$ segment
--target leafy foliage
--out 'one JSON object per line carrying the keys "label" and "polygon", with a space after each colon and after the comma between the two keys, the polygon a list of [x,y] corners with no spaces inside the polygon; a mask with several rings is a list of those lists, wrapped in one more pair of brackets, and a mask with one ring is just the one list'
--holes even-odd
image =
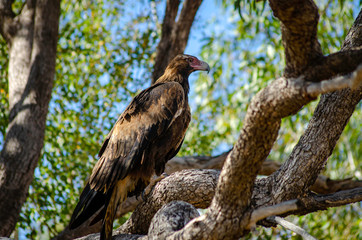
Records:
{"label": "leafy foliage", "polygon": [[8,77],[7,73],[8,63],[8,58],[5,57],[6,56],[8,55],[7,50],[7,46],[4,39],[0,37],[0,56],[4,56],[4,57],[0,57],[0,145],[2,148],[2,144],[4,140],[6,132],[6,128],[8,124],[8,114],[9,114],[8,110],[9,106],[8,97],[8,83],[7,79]]}
{"label": "leafy foliage", "polygon": [[[63,229],[68,222],[84,183],[97,159],[96,155],[104,137],[132,97],[139,90],[149,86],[155,49],[159,35],[159,24],[166,1],[94,1],[64,0],[62,4],[56,75],[56,80],[49,109],[44,150],[29,191],[29,198],[24,206],[18,226],[20,235],[31,239],[42,238],[47,239]],[[237,138],[250,100],[257,92],[275,78],[281,76],[284,64],[279,22],[273,17],[266,2],[224,0],[216,3],[217,7],[210,10],[206,21],[198,16],[197,29],[191,32],[191,38],[199,38],[201,58],[209,63],[212,69],[211,75],[200,74],[197,79],[191,78],[191,91],[190,96],[193,118],[180,155],[196,155],[217,154],[229,149]],[[312,235],[322,239],[358,239],[360,204],[330,210],[301,217],[289,217],[292,221],[308,230]],[[328,54],[339,49],[347,32],[358,12],[358,1],[319,1],[320,14],[319,37],[324,53]],[[360,132],[362,108],[359,104],[325,169],[325,173],[333,178],[360,176],[362,149]],[[296,115],[283,120],[280,135],[270,156],[273,160],[285,161],[304,130],[317,103],[313,102]],[[0,135],[4,137],[8,119],[7,46],[0,37]],[[259,236],[249,235],[254,239],[272,239],[276,236],[282,239],[299,238],[279,227],[275,229],[259,228]],[[205,0],[201,8],[205,8],[213,0]],[[346,219],[344,222],[330,219]]]}

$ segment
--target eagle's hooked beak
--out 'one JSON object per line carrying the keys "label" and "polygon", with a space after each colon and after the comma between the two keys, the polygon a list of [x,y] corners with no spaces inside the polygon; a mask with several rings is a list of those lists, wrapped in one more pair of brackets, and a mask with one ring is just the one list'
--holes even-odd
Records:
{"label": "eagle's hooked beak", "polygon": [[210,70],[210,69],[209,65],[206,62],[199,60],[198,59],[198,63],[193,65],[192,66],[195,71],[197,70],[206,71],[207,71],[208,74]]}

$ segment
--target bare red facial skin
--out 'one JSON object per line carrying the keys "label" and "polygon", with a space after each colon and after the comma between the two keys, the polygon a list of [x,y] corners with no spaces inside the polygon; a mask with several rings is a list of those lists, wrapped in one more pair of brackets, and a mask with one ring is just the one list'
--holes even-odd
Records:
{"label": "bare red facial skin", "polygon": [[190,57],[188,60],[190,65],[195,71],[197,70],[201,70],[209,72],[210,69],[208,64],[205,62],[201,61],[195,57]]}
{"label": "bare red facial skin", "polygon": [[194,68],[200,66],[201,66],[201,62],[195,57],[191,57],[190,59],[189,57],[190,65],[190,66]]}

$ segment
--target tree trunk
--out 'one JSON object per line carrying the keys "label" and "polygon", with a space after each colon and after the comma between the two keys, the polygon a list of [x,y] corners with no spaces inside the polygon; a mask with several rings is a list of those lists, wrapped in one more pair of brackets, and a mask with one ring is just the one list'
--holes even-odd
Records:
{"label": "tree trunk", "polygon": [[9,46],[9,111],[9,124],[3,148],[0,155],[0,203],[0,236],[10,236],[16,225],[22,206],[26,199],[29,186],[33,178],[35,168],[40,157],[43,146],[46,119],[55,73],[55,66],[60,10],[60,0],[47,0],[27,1],[19,15],[15,17],[11,14],[11,1],[5,1],[0,2],[0,13],[2,20],[7,20],[1,22],[1,32]]}
{"label": "tree trunk", "polygon": [[180,0],[168,0],[167,2],[165,15],[162,26],[162,30],[161,39],[157,47],[156,59],[154,66],[154,70],[152,74],[152,83],[154,83],[163,73],[166,68],[168,63],[178,54],[183,53],[187,44],[191,27],[198,9],[202,2],[202,0],[185,0],[180,14],[177,21],[176,21]]}

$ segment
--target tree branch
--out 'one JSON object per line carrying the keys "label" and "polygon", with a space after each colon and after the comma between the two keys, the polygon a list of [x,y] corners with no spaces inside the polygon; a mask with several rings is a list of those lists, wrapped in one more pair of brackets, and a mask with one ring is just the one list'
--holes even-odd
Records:
{"label": "tree branch", "polygon": [[[273,215],[280,215],[285,216],[293,214],[301,215],[320,210],[324,210],[330,207],[334,207],[356,202],[361,201],[362,199],[362,187],[358,188],[325,195],[311,195],[307,197],[282,203],[272,206],[258,208],[251,213],[247,228],[252,227],[255,222]],[[159,203],[155,203],[155,200],[161,201],[166,205],[171,199],[160,199],[159,197],[167,198],[167,194],[161,192],[171,190],[173,195],[178,193],[180,200],[187,200],[185,197],[185,192],[189,189],[188,185],[193,183],[196,187],[200,184],[203,186],[211,186],[216,184],[217,180],[217,171],[205,170],[184,170],[168,177],[157,184],[163,187],[157,186],[146,199],[147,203],[142,206],[140,205],[133,214],[142,214],[145,210],[150,214],[149,208],[157,208],[152,211],[157,212],[161,207]],[[142,215],[143,218],[138,219],[142,222],[134,221],[127,221],[121,228],[117,230],[117,234],[132,229],[130,233],[147,234],[151,219],[155,217],[151,216]],[[199,198],[203,191],[198,191],[193,195],[192,202]],[[255,184],[257,188],[264,183],[261,181],[257,180]],[[143,225],[144,229],[142,233],[136,230]],[[181,179],[185,180],[185,185],[179,185]],[[213,196],[206,195],[211,198],[203,200],[210,202]],[[183,178],[191,174],[193,178]],[[263,192],[264,196],[268,196],[268,192]],[[202,218],[206,218],[205,214]]]}
{"label": "tree branch", "polygon": [[146,197],[145,201],[138,205],[133,213],[126,223],[116,230],[119,233],[129,233],[146,234],[148,230],[151,220],[156,212],[164,205],[172,201],[178,200],[187,202],[198,208],[207,208],[210,204],[211,200],[214,196],[217,180],[219,176],[219,171],[215,170],[186,170],[174,173],[161,181],[156,185],[151,194]]}
{"label": "tree branch", "polygon": [[336,207],[362,201],[362,187],[359,188],[351,189],[337,192],[335,193],[323,195],[315,195],[302,199],[303,207],[301,207],[297,210],[296,214],[300,215],[304,215],[313,212],[321,210],[325,210],[331,207]]}
{"label": "tree branch", "polygon": [[274,222],[294,232],[295,232],[303,237],[304,240],[317,240],[306,231],[300,227],[290,222],[289,222],[282,218],[277,216],[274,217],[268,217],[267,220],[273,222]]}
{"label": "tree branch", "polygon": [[318,8],[312,0],[306,0],[302,1],[298,0],[270,0],[269,2],[275,16],[281,21],[282,41],[285,49],[286,65],[284,73],[284,76],[288,78],[296,78],[302,74],[311,61],[321,58],[323,56],[321,48],[317,38],[317,26],[319,19]]}
{"label": "tree branch", "polygon": [[[270,5],[274,14],[281,22],[282,35],[283,45],[285,49],[286,62],[286,66],[284,74],[285,78],[296,78],[304,74],[306,81],[317,82],[331,78],[339,74],[346,74],[354,70],[358,65],[362,63],[362,48],[352,49],[346,50],[345,46],[341,51],[325,57],[323,56],[320,45],[317,39],[317,26],[319,18],[318,10],[313,1],[309,0],[301,1],[295,0],[291,1],[275,0],[270,0]],[[354,46],[361,46],[357,42],[353,41]],[[359,36],[353,36],[354,41]],[[355,21],[360,21],[361,16]],[[359,26],[355,25],[353,27],[357,28]],[[349,44],[353,42],[348,40]]]}
{"label": "tree branch", "polygon": [[202,0],[185,0],[181,12],[177,21],[175,21],[177,14],[179,6],[180,0],[168,0],[167,2],[165,15],[162,26],[162,32],[160,41],[157,47],[156,56],[154,67],[154,70],[152,74],[152,84],[162,75],[170,60],[174,58],[178,54],[182,53],[185,49],[192,24],[198,9],[202,2]]}
{"label": "tree branch", "polygon": [[356,69],[362,62],[362,47],[354,48],[353,49],[345,50],[334,53],[327,56],[316,59],[310,63],[308,67],[304,72],[304,76],[307,81],[317,82],[335,77],[337,75],[344,75],[349,73]]}
{"label": "tree branch", "polygon": [[357,17],[349,31],[343,43],[341,51],[349,50],[355,47],[357,47],[362,46],[362,27],[360,26],[362,22],[362,8]]}
{"label": "tree branch", "polygon": [[250,219],[249,224],[246,228],[247,229],[253,229],[258,221],[273,215],[279,215],[283,214],[287,212],[294,211],[298,209],[297,202],[299,201],[295,200],[291,200],[286,202],[285,202],[275,205],[264,207],[262,207],[253,211]]}
{"label": "tree branch", "polygon": [[166,237],[174,232],[179,230],[183,228],[189,221],[196,217],[200,216],[200,215],[195,207],[188,203],[180,201],[174,201],[167,204],[160,209],[155,215],[152,219],[148,232],[148,238],[155,239],[166,239]]}
{"label": "tree branch", "polygon": [[[165,172],[170,175],[175,172],[187,169],[221,169],[224,161],[229,151],[217,156],[181,157],[175,157],[166,164]],[[311,188],[311,190],[317,193],[324,194],[360,187],[362,187],[362,181],[355,181],[351,179],[333,180],[325,176],[320,175]],[[88,227],[91,220],[75,230],[70,231],[67,227],[52,240],[68,240],[94,233],[99,232],[102,224],[98,224]],[[133,196],[122,203],[122,206],[117,214],[117,218],[129,212],[134,211],[139,204],[143,202],[142,198]],[[282,164],[269,160],[264,161],[259,174],[264,175],[269,175],[278,170],[281,165]],[[206,201],[204,206],[208,207],[211,202],[213,195],[210,195],[210,199],[200,198],[200,196],[196,194],[194,199],[200,199],[197,201]],[[170,186],[174,185],[173,181],[178,181],[179,176],[174,180],[172,179],[174,175],[168,177],[166,185]],[[209,186],[216,186],[219,171],[214,171],[216,175],[211,178],[215,180],[213,184],[209,184]],[[146,206],[157,209],[157,206],[152,205],[153,197],[149,197],[149,202]],[[142,208],[138,208],[133,214],[137,215],[146,211]],[[196,185],[203,181],[202,179],[204,175],[203,173],[200,178],[195,178]],[[183,192],[186,187],[181,187],[178,191]],[[187,200],[179,196],[174,199]],[[141,216],[134,218],[141,219],[146,219]],[[193,183],[186,183],[187,186]],[[140,225],[144,224],[142,221]],[[188,174],[186,171],[184,174]]]}
{"label": "tree branch", "polygon": [[358,89],[360,86],[362,82],[362,65],[361,65],[350,75],[352,76],[342,76],[331,79],[331,80],[314,83],[311,83],[311,84],[307,86],[306,91],[310,96],[316,97],[321,94],[330,92],[343,89],[348,87],[354,90]]}
{"label": "tree branch", "polygon": [[[322,95],[321,99],[306,130],[293,150],[288,159],[277,172],[270,176],[265,187],[269,188],[273,185],[273,189],[271,193],[270,204],[274,204],[296,198],[308,190],[315,181],[319,173],[323,169],[328,158],[331,154],[344,128],[358,103],[362,97],[362,90],[355,90],[345,89],[338,91]],[[344,43],[343,51],[346,51],[352,48],[359,47],[358,45],[348,45],[348,43],[353,44],[357,44],[362,43],[362,40],[356,40],[355,36],[362,36],[362,20],[361,12],[349,32],[346,38],[349,41]],[[264,198],[260,200],[266,201]]]}

